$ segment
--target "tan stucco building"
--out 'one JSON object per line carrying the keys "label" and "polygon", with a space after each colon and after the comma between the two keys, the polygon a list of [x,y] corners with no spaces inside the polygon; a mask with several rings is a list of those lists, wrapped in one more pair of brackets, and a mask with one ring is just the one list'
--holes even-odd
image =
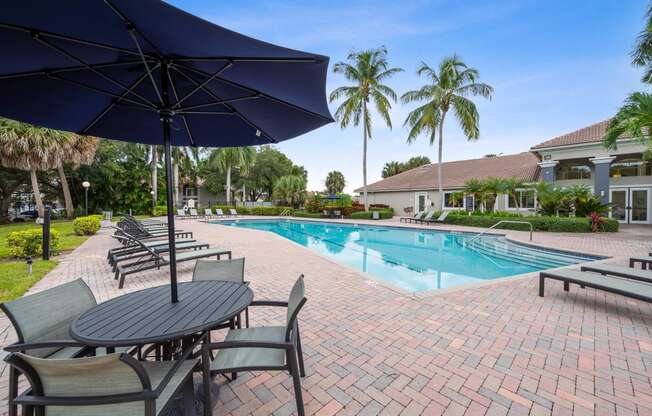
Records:
{"label": "tan stucco building", "polygon": [[[477,159],[448,162],[442,163],[444,209],[471,209],[475,202],[472,197],[465,198],[461,206],[449,202],[450,194],[461,190],[468,179],[503,178],[517,177],[525,182],[547,181],[563,187],[580,184],[588,185],[605,202],[613,203],[611,216],[625,223],[652,224],[652,163],[641,158],[646,146],[637,141],[626,137],[619,139],[617,150],[608,150],[601,144],[610,120],[601,122],[543,142],[522,153]],[[439,207],[441,197],[437,189],[437,164],[430,164],[413,169],[368,185],[369,203],[390,205],[399,216],[409,212],[422,211],[430,206]],[[523,213],[534,213],[536,209],[536,195],[531,191],[525,191],[519,196]],[[504,211],[515,210],[514,202],[505,195],[500,195],[497,200],[494,209]],[[362,187],[355,191],[362,194]]]}

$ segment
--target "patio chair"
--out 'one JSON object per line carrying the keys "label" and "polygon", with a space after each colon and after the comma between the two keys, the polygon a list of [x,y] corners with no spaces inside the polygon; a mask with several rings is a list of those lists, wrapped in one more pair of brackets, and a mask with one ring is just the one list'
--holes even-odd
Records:
{"label": "patio chair", "polygon": [[652,271],[636,269],[618,265],[608,264],[589,264],[587,265],[581,266],[581,270],[584,271],[599,273],[603,275],[610,275],[618,277],[641,281],[643,282],[652,283]]}
{"label": "patio chair", "polygon": [[[169,257],[161,254],[150,248],[142,246],[145,250],[138,260],[127,264],[118,265],[115,272],[115,279],[119,281],[119,289],[123,289],[126,276],[131,274],[153,269],[157,269],[165,265],[169,265]],[[176,262],[178,263],[212,257],[216,257],[219,261],[222,255],[226,255],[230,260],[232,251],[219,248],[206,248],[208,249],[195,250],[176,253]]]}
{"label": "patio chair", "polygon": [[210,208],[206,208],[204,211],[204,218],[206,222],[210,219],[212,219],[213,215],[212,211]]}
{"label": "patio chair", "polygon": [[190,216],[192,219],[196,219],[200,217],[199,216],[197,209],[192,208],[190,209],[189,210]]}
{"label": "patio chair", "polygon": [[640,263],[643,270],[645,270],[649,268],[652,268],[652,256],[639,256],[635,257],[631,257],[629,261],[629,265],[633,268],[638,263]]}
{"label": "patio chair", "polygon": [[412,222],[412,220],[416,219],[420,219],[424,213],[424,211],[420,211],[410,217],[401,217],[399,220],[399,222],[404,222],[408,223]]}
{"label": "patio chair", "polygon": [[[3,348],[7,351],[27,353],[32,356],[49,359],[61,359],[78,357],[91,354],[104,353],[104,349],[96,350],[74,341],[69,334],[70,324],[82,313],[97,305],[96,299],[87,285],[81,278],[31,295],[24,296],[12,301],[0,304],[0,308],[6,315],[13,326],[17,335],[18,341]],[[9,370],[9,399],[15,398],[18,393],[18,380],[21,372],[11,366]],[[15,405],[10,405],[10,415],[16,415],[16,409]],[[130,348],[123,348],[119,351],[127,352]]]}
{"label": "patio chair", "polygon": [[61,416],[76,415],[80,416],[129,415],[155,416],[161,414],[177,393],[182,391],[184,416],[195,415],[193,379],[193,370],[199,364],[197,359],[184,359],[176,361],[139,361],[129,355],[121,353],[92,357],[52,360],[39,358],[20,353],[13,353],[4,359],[12,369],[27,374],[31,390],[11,399],[10,404],[23,406],[24,414],[31,414],[35,410],[36,415]]}
{"label": "patio chair", "polygon": [[177,209],[177,214],[175,217],[175,219],[188,219],[189,217],[183,209]]}
{"label": "patio chair", "polygon": [[413,219],[414,223],[420,223],[422,224],[430,220],[431,220],[435,213],[435,211],[428,211],[426,214],[426,215],[419,219]]}
{"label": "patio chair", "polygon": [[218,217],[224,217],[225,215],[222,210],[223,209],[217,208],[215,210],[215,215]]}
{"label": "patio chair", "polygon": [[[217,260],[213,260],[201,259],[196,262],[193,272],[192,281],[216,280],[217,281],[227,281],[239,283],[247,283],[244,279],[244,272],[245,258],[235,258],[237,259]],[[249,328],[249,320],[248,307],[245,310],[245,326]],[[238,314],[237,326],[241,326],[241,319]]]}
{"label": "patio chair", "polygon": [[[288,371],[293,379],[296,405],[299,416],[305,416],[302,395],[300,377],[304,377],[305,373],[298,321],[298,314],[306,301],[303,275],[301,275],[292,288],[288,302],[268,301],[253,301],[250,306],[270,306],[287,308],[285,325],[234,329],[229,330],[224,341],[202,345],[202,357],[205,397],[210,400],[210,391],[211,375],[232,373],[234,379],[240,371]],[[204,405],[205,416],[212,416],[212,406]],[[210,352],[217,350],[216,358],[210,359]]]}
{"label": "patio chair", "polygon": [[231,208],[230,210],[229,208],[229,215],[235,217],[239,217],[239,215],[236,210],[236,209]]}
{"label": "patio chair", "polygon": [[446,219],[450,212],[451,211],[443,211],[438,218],[434,219],[426,219],[425,222],[427,224],[433,224],[444,223]]}
{"label": "patio chair", "polygon": [[575,269],[565,268],[540,272],[539,289],[539,296],[543,298],[545,287],[545,279],[552,279],[562,281],[564,285],[564,291],[569,291],[570,283],[576,284],[582,287],[588,287],[605,291],[648,302],[652,302],[652,285],[645,283],[601,275],[596,273],[579,271]]}
{"label": "patio chair", "polygon": [[[109,263],[115,273],[119,263],[140,258],[146,251],[144,247],[138,247],[139,250],[126,253],[114,254],[109,261]],[[207,249],[211,246],[208,243],[199,241],[194,241],[190,242],[185,242],[179,243],[175,242],[175,247],[177,251],[190,250],[196,250]],[[159,254],[169,252],[169,244],[166,242],[165,244],[153,246],[147,246],[153,251]],[[120,237],[116,236],[116,238],[127,238],[125,237]]]}
{"label": "patio chair", "polygon": [[375,220],[380,220],[380,213],[377,211],[372,211],[372,219]]}

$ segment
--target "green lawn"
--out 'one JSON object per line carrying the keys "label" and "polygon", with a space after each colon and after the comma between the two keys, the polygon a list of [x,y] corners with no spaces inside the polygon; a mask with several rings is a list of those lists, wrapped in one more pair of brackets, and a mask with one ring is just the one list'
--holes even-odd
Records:
{"label": "green lawn", "polygon": [[[89,236],[79,236],[75,234],[73,230],[72,221],[64,220],[52,221],[51,228],[56,229],[60,232],[60,250],[67,251],[74,249],[86,240]],[[6,240],[7,235],[11,232],[36,228],[40,228],[43,226],[33,223],[35,222],[28,222],[24,223],[15,223],[4,225],[0,225],[0,260],[5,259],[9,259],[9,253]]]}
{"label": "green lawn", "polygon": [[33,266],[33,271],[31,275],[27,275],[27,267],[24,261],[0,262],[0,302],[8,301],[20,297],[33,285],[37,282],[59,263],[53,260],[46,261],[40,260],[35,260]]}

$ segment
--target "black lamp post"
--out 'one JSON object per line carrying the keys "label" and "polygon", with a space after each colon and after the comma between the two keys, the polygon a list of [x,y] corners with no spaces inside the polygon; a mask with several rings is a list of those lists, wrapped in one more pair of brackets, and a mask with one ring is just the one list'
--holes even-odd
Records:
{"label": "black lamp post", "polygon": [[82,184],[82,186],[85,190],[85,214],[87,217],[88,213],[88,190],[90,186],[90,184],[88,181],[84,181]]}

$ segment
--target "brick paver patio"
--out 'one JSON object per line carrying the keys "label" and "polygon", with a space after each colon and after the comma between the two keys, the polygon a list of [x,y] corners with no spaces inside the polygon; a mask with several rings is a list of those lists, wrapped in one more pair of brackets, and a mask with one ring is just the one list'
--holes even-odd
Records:
{"label": "brick paver patio", "polygon": [[[302,381],[307,414],[321,415],[619,415],[652,415],[652,305],[598,291],[573,287],[569,293],[563,292],[561,283],[550,282],[544,299],[537,297],[537,283],[533,276],[497,281],[488,285],[414,297],[373,281],[366,275],[336,263],[271,233],[212,225],[189,220],[177,225],[214,246],[231,248],[235,256],[246,256],[246,274],[258,299],[285,299],[293,282],[300,273],[305,274],[308,302],[300,317],[307,375]],[[114,245],[108,230],[103,230],[72,253],[61,257],[61,264],[31,290],[38,291],[82,276],[89,284],[100,302],[129,291],[168,283],[167,269],[128,276],[125,289],[119,291],[106,262],[106,250]],[[295,412],[291,382],[286,373],[243,373],[234,383],[221,382],[220,397],[214,411],[215,415],[287,415]],[[535,234],[534,243],[618,257],[609,261],[623,262],[622,256],[647,253],[652,239],[652,229],[632,228],[614,235]],[[269,308],[251,309],[252,326],[282,321],[282,314]],[[16,335],[3,315],[0,324],[2,346],[14,340]],[[193,264],[180,264],[180,280],[189,280]],[[3,367],[0,391],[6,397],[7,374]],[[511,238],[526,241],[527,233],[509,232]],[[6,402],[3,398],[0,413],[6,413]]]}

